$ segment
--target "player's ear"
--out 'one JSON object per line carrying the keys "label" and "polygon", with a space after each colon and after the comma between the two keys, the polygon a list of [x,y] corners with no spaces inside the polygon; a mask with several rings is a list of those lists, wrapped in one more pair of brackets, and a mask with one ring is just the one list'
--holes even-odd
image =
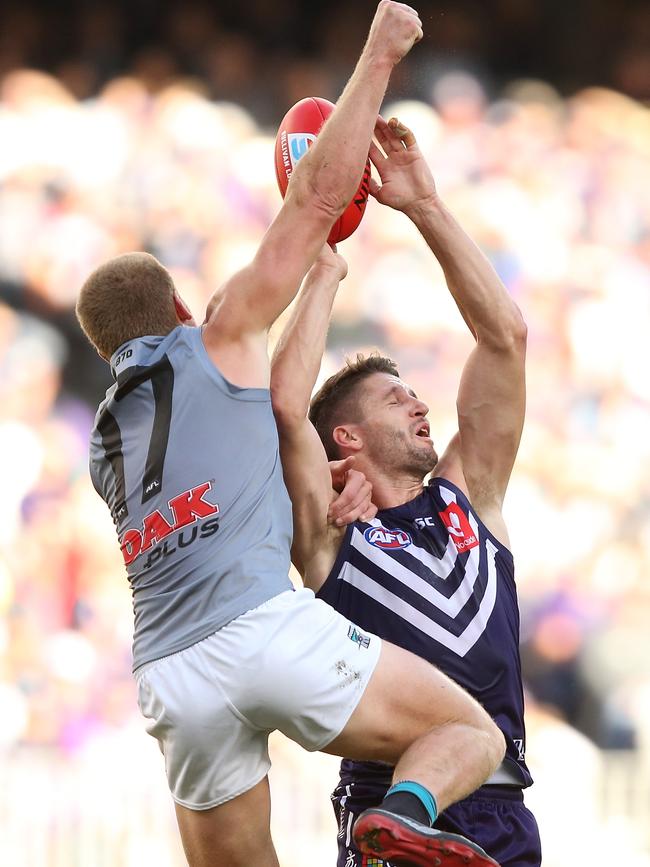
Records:
{"label": "player's ear", "polygon": [[332,435],[335,443],[340,447],[349,451],[356,452],[360,450],[363,446],[363,441],[361,437],[359,429],[357,425],[350,424],[348,425],[339,425],[333,430]]}
{"label": "player's ear", "polygon": [[182,324],[193,322],[193,317],[191,312],[183,300],[174,290],[173,299],[176,313],[179,320]]}

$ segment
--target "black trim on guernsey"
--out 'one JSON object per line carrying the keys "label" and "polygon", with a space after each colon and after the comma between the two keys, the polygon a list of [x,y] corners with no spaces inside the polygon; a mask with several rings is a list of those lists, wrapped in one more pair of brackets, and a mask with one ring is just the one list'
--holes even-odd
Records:
{"label": "black trim on guernsey", "polygon": [[162,480],[172,414],[172,404],[174,377],[174,369],[165,355],[160,362],[150,368],[152,385],[155,407],[152,430],[143,478],[141,503],[144,504],[158,493],[162,486]]}
{"label": "black trim on guernsey", "polygon": [[108,410],[104,408],[97,422],[97,430],[99,431],[106,458],[111,466],[115,479],[115,503],[112,516],[115,523],[128,516],[128,508],[126,502],[125,477],[121,433],[117,420]]}
{"label": "black trim on guernsey", "polygon": [[[141,385],[151,380],[155,408],[151,434],[143,477],[141,503],[146,503],[161,490],[163,473],[171,423],[174,376],[173,367],[166,354],[156,364],[149,366],[132,366],[117,376],[117,388],[113,397],[117,403]],[[116,479],[116,503],[114,511],[114,520],[121,519],[127,516],[125,477],[121,433],[116,420],[106,408],[100,418],[97,427],[101,435],[106,457],[110,463]]]}

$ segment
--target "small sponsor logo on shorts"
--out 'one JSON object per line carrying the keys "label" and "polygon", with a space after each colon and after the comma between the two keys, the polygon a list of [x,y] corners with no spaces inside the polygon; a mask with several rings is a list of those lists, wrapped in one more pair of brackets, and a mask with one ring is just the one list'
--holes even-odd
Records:
{"label": "small sponsor logo on shorts", "polygon": [[360,647],[358,648],[368,648],[370,643],[370,636],[367,636],[362,633],[354,626],[350,624],[348,631],[348,637]]}
{"label": "small sponsor logo on shorts", "polygon": [[525,753],[524,740],[522,739],[514,738],[513,741],[518,751],[518,760],[523,762],[525,759]]}
{"label": "small sponsor logo on shorts", "polygon": [[365,530],[364,535],[364,539],[372,545],[383,550],[392,550],[405,548],[412,544],[411,536],[407,532],[397,529],[388,529],[382,526],[377,527],[373,526]]}

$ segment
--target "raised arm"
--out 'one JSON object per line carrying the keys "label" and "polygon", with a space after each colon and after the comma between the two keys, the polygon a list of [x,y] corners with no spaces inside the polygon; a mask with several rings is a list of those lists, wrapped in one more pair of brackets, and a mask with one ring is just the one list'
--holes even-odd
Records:
{"label": "raised arm", "polygon": [[289,320],[275,349],[271,367],[271,395],[280,441],[280,451],[285,481],[292,501],[294,520],[292,558],[306,585],[316,591],[328,575],[334,562],[343,531],[328,524],[328,508],[333,497],[332,480],[325,450],[317,433],[308,418],[311,394],[317,378],[325,345],[331,310],[340,281],[347,275],[347,265],[344,259],[325,245],[305,280]]}
{"label": "raised arm", "polygon": [[252,262],[228,281],[209,303],[209,317],[204,327],[204,341],[211,356],[225,375],[241,385],[268,385],[268,361],[266,357],[266,334],[269,327],[293,299],[302,280],[325,241],[333,223],[343,212],[355,193],[364,169],[373,129],[392,69],[422,35],[421,22],[416,12],[406,5],[388,0],[381,0],[357,65],[333,112],[313,145],[295,168],[281,210],[264,237]]}
{"label": "raised arm", "polygon": [[381,202],[402,211],[413,221],[441,265],[450,291],[465,321],[477,342],[463,369],[457,401],[459,432],[441,458],[436,471],[465,489],[481,518],[498,538],[507,543],[508,539],[501,508],[521,437],[525,410],[525,361],[526,327],[520,312],[487,259],[460,226],[438,197],[431,172],[419,150],[413,133],[394,119],[387,123],[379,118],[375,132],[384,154],[374,144],[369,154],[379,173],[382,184],[373,184],[370,191]]}

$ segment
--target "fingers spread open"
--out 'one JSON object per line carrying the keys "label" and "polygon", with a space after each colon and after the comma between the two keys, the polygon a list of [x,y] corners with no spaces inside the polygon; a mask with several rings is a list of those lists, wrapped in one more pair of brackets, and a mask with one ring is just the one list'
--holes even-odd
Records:
{"label": "fingers spread open", "polygon": [[369,157],[373,165],[374,165],[381,176],[382,169],[387,159],[378,146],[372,141],[369,148]]}
{"label": "fingers spread open", "polygon": [[374,133],[375,137],[388,156],[392,152],[399,152],[405,148],[400,138],[386,121],[379,115],[375,126]]}

